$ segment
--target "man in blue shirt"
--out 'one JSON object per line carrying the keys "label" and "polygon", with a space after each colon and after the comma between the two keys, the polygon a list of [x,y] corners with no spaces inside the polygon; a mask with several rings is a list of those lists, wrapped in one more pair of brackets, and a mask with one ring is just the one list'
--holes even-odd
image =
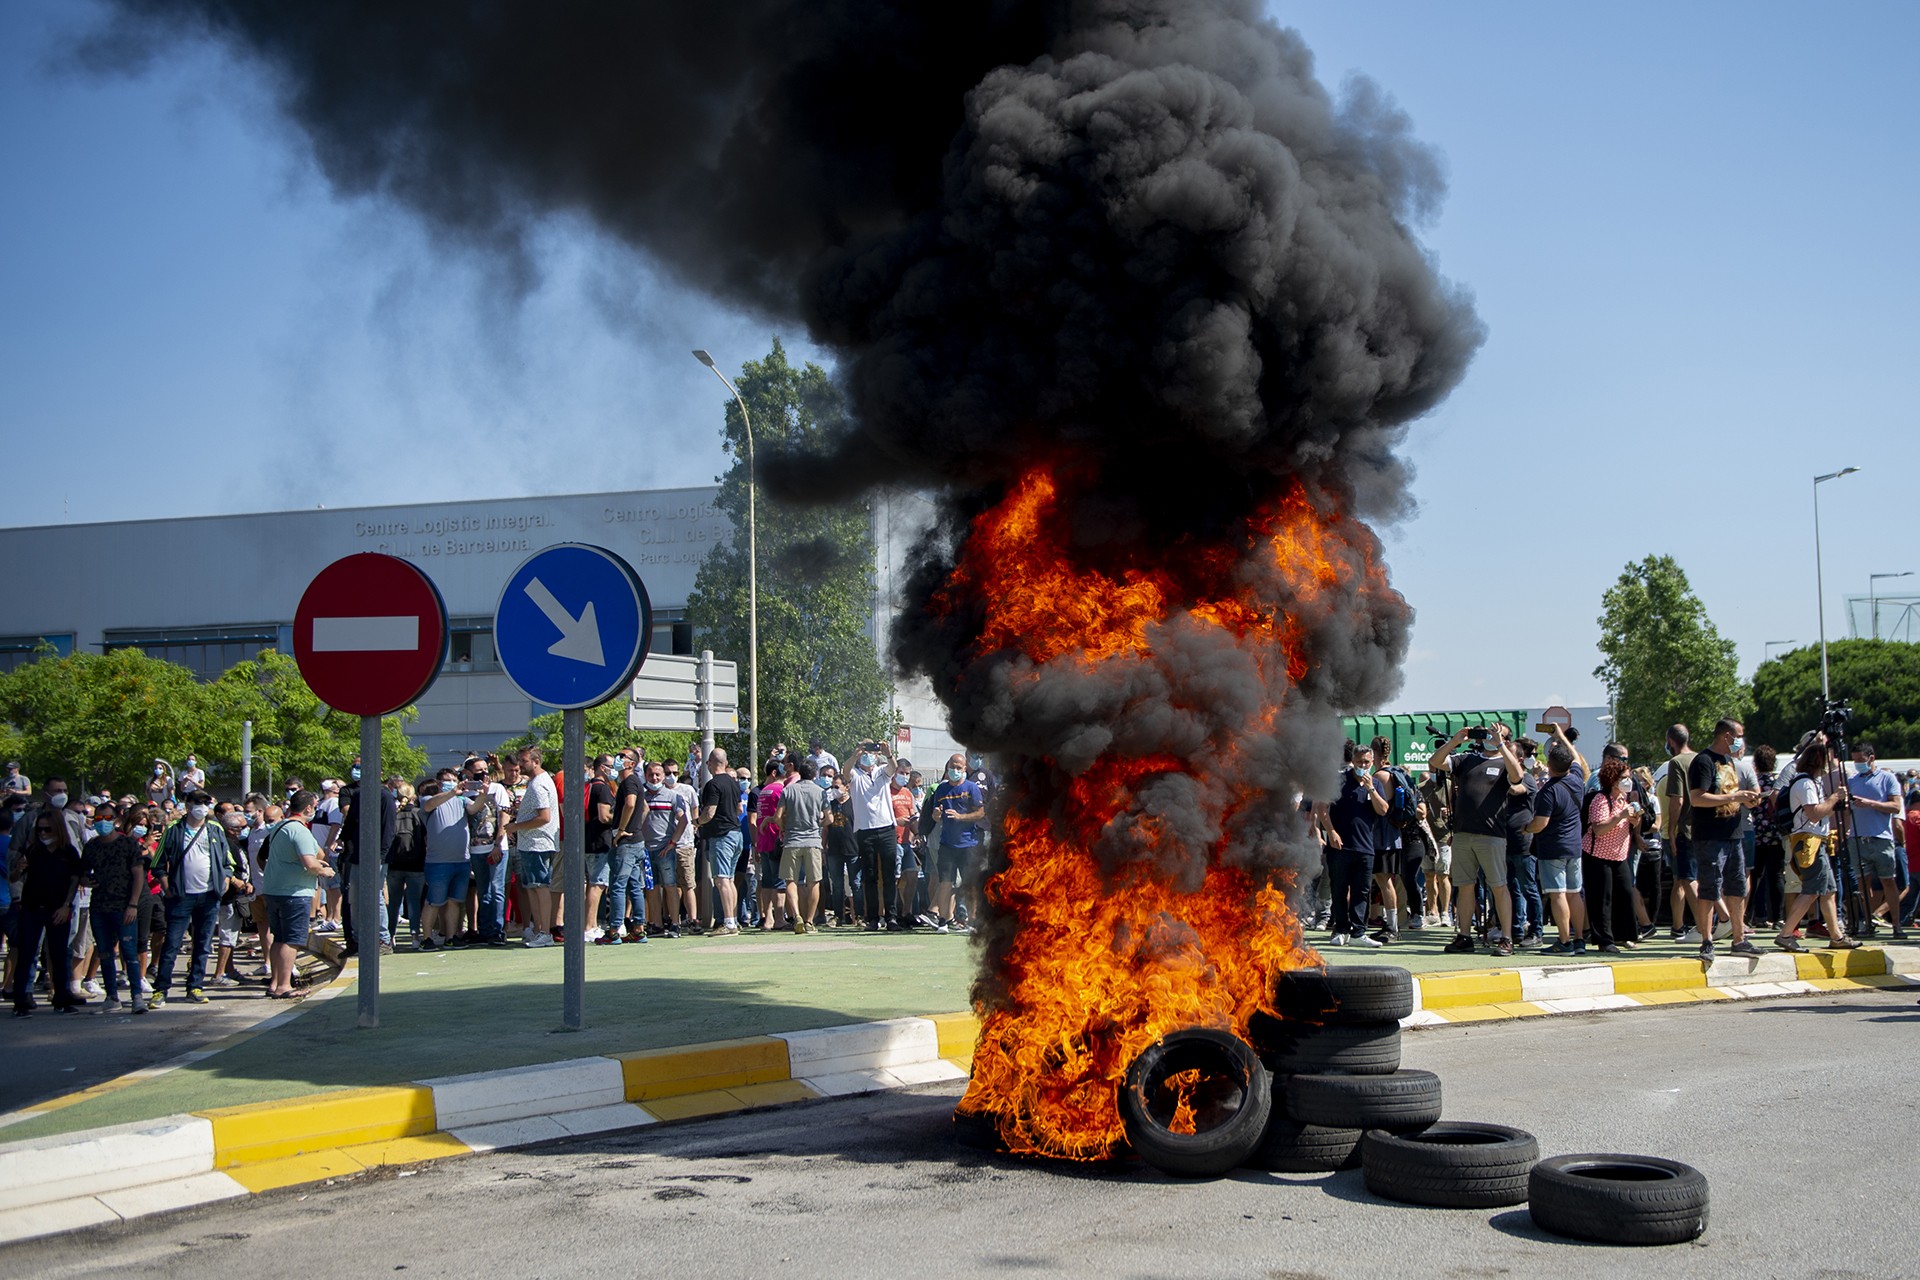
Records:
{"label": "man in blue shirt", "polygon": [[[1851,798],[1853,836],[1851,851],[1864,889],[1870,879],[1879,883],[1880,903],[1886,907],[1895,940],[1905,940],[1907,933],[1900,921],[1900,900],[1892,826],[1901,809],[1898,780],[1890,771],[1876,767],[1874,745],[1863,742],[1852,746],[1852,769],[1846,779]],[[1862,925],[1861,934],[1872,937],[1877,931],[1871,917]],[[1878,908],[1869,908],[1870,917]]]}
{"label": "man in blue shirt", "polygon": [[1559,937],[1556,943],[1543,949],[1543,954],[1568,955],[1584,953],[1585,911],[1583,893],[1581,808],[1585,798],[1586,763],[1558,724],[1550,726],[1555,737],[1545,753],[1549,777],[1532,796],[1530,817],[1523,830],[1534,839],[1538,882]]}
{"label": "man in blue shirt", "polygon": [[949,757],[943,778],[926,797],[922,810],[940,815],[926,845],[927,872],[929,879],[929,907],[934,917],[936,932],[972,932],[969,926],[956,922],[956,887],[970,870],[979,848],[979,823],[985,816],[985,792],[982,786],[967,775],[965,755],[957,752]]}

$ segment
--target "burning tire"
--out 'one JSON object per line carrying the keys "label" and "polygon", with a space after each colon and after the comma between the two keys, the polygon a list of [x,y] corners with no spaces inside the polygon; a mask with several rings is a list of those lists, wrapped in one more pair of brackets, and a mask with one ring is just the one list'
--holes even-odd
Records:
{"label": "burning tire", "polygon": [[1171,1033],[1145,1050],[1130,1066],[1118,1101],[1132,1151],[1151,1166],[1176,1176],[1207,1177],[1222,1175],[1241,1165],[1259,1147],[1273,1109],[1270,1076],[1250,1046],[1228,1033],[1210,1029],[1189,1029]]}
{"label": "burning tire", "polygon": [[1281,1108],[1275,1107],[1260,1144],[1246,1162],[1246,1167],[1276,1172],[1327,1172],[1359,1167],[1361,1131],[1356,1129],[1332,1128],[1302,1123],[1287,1116]]}
{"label": "burning tire", "polygon": [[1706,1176],[1688,1165],[1655,1157],[1617,1154],[1577,1154],[1552,1157],[1536,1164],[1529,1180],[1529,1210],[1535,1224],[1550,1233],[1599,1243],[1623,1245],[1657,1245],[1683,1243],[1699,1237],[1706,1229],[1710,1209]]}
{"label": "burning tire", "polygon": [[964,1112],[956,1110],[953,1119],[953,1133],[955,1141],[960,1145],[974,1150],[998,1153],[1007,1151],[1006,1144],[1000,1133],[997,1116],[988,1112]]}
{"label": "burning tire", "polygon": [[1439,1121],[1442,1097],[1439,1077],[1428,1071],[1403,1069],[1390,1074],[1376,1075],[1296,1074],[1284,1083],[1285,1112],[1296,1121],[1333,1128],[1380,1129],[1395,1133],[1417,1132]]}
{"label": "burning tire", "polygon": [[1289,1023],[1256,1014],[1248,1032],[1265,1065],[1278,1076],[1330,1073],[1377,1075],[1391,1074],[1399,1069],[1401,1056],[1401,1028],[1394,1022],[1366,1025]]}
{"label": "burning tire", "polygon": [[1414,1134],[1395,1134],[1379,1130],[1369,1131],[1359,1143],[1366,1187],[1380,1196],[1407,1203],[1445,1208],[1482,1208],[1521,1204],[1529,1198],[1529,1176],[1540,1156],[1535,1136],[1515,1128],[1491,1124],[1441,1122]]}
{"label": "burning tire", "polygon": [[1275,1011],[1284,1019],[1331,1024],[1361,1025],[1400,1021],[1414,1012],[1414,988],[1410,972],[1394,966],[1345,966],[1288,971],[1275,979]]}

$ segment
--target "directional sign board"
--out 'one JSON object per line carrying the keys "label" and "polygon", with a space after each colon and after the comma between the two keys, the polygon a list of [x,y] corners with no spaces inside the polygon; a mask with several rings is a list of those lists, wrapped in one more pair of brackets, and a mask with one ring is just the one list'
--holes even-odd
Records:
{"label": "directional sign board", "polygon": [[514,685],[535,702],[565,711],[600,705],[626,689],[646,655],[652,632],[651,604],[643,582],[627,562],[611,551],[585,544],[563,543],[536,552],[509,577],[496,611],[494,640],[499,660]]}
{"label": "directional sign board", "polygon": [[701,721],[703,697],[710,708],[712,732],[730,733],[739,731],[739,683],[736,662],[719,660],[710,661],[710,677],[703,691],[700,676],[701,659],[695,656],[654,654],[630,685],[628,727],[638,731],[696,732],[709,727]]}
{"label": "directional sign board", "polygon": [[294,625],[294,656],[304,679],[323,703],[339,711],[362,716],[384,716],[417,700],[432,683],[446,660],[450,634],[444,602],[432,579],[407,560],[377,553],[360,553],[332,562],[311,581],[298,604]]}

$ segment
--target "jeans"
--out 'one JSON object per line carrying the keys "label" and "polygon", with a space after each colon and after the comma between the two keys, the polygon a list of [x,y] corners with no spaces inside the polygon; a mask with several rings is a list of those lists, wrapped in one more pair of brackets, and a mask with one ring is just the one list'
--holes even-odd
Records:
{"label": "jeans", "polygon": [[471,883],[478,895],[475,929],[482,942],[500,940],[505,938],[508,873],[508,857],[502,852],[497,863],[489,862],[490,854],[470,854]]}
{"label": "jeans", "polygon": [[1333,933],[1351,936],[1365,935],[1371,892],[1374,856],[1372,852],[1355,852],[1344,849],[1330,849],[1327,856],[1332,892],[1332,916],[1330,928]]}
{"label": "jeans", "polygon": [[186,988],[190,991],[202,988],[211,953],[221,894],[217,891],[210,890],[202,893],[182,893],[166,900],[167,930],[154,988],[156,994],[163,997],[170,992],[174,970],[184,935],[191,926],[193,945],[186,977]]}
{"label": "jeans", "polygon": [[[349,953],[357,952],[359,945],[355,913],[356,906],[360,893],[357,864],[347,867],[345,891],[342,898],[342,935]],[[391,929],[387,917],[386,885],[384,869],[378,882],[378,899],[373,916],[379,930],[381,944],[392,945]]]}
{"label": "jeans", "polygon": [[105,914],[95,913],[91,922],[97,951],[100,958],[101,976],[108,1002],[117,1002],[119,998],[119,978],[116,958],[124,964],[129,984],[129,999],[140,999],[141,968],[138,958],[138,930],[136,922],[126,920],[126,908]]}
{"label": "jeans", "polygon": [[1920,908],[1920,884],[1916,884],[1907,863],[1903,861],[1898,868],[1904,889],[1900,914],[1900,921],[1903,926],[1914,924],[1916,915],[1916,908]]}
{"label": "jeans", "polygon": [[645,892],[648,886],[650,859],[642,841],[617,844],[611,852],[610,867],[608,931],[613,933],[645,926]]}
{"label": "jeans", "polygon": [[827,906],[841,914],[848,905],[857,903],[862,879],[856,854],[849,847],[851,841],[833,838],[830,834],[825,843],[825,870],[827,882]]}
{"label": "jeans", "polygon": [[389,867],[387,871],[387,932],[390,939],[397,931],[401,908],[404,901],[407,919],[416,940],[420,933],[425,881],[424,871],[400,871]]}
{"label": "jeans", "polygon": [[72,968],[70,954],[70,922],[53,924],[54,910],[22,906],[19,910],[13,942],[15,949],[15,980],[13,1000],[16,1009],[30,1006],[37,962],[44,963],[48,972],[51,1002],[56,1008],[76,1003],[72,994]]}
{"label": "jeans", "polygon": [[1784,920],[1784,873],[1786,854],[1784,846],[1775,841],[1755,847],[1749,907],[1749,917],[1756,921],[1778,922]]}
{"label": "jeans", "polygon": [[1537,858],[1531,853],[1514,853],[1510,847],[1507,857],[1507,879],[1512,901],[1514,940],[1541,933],[1546,919],[1537,874]]}
{"label": "jeans", "polygon": [[866,879],[864,896],[865,916],[870,925],[881,920],[886,916],[895,896],[894,858],[897,847],[892,826],[857,831],[854,835],[858,863]]}

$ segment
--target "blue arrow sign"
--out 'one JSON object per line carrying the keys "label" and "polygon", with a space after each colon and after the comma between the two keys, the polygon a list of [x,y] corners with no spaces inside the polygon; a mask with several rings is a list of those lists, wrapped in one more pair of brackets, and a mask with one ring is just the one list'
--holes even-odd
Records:
{"label": "blue arrow sign", "polygon": [[525,561],[507,581],[494,616],[495,646],[505,672],[517,688],[536,703],[571,711],[598,705],[626,691],[646,655],[652,632],[651,604],[643,582],[628,563],[613,552],[587,544],[565,543],[545,548]]}

